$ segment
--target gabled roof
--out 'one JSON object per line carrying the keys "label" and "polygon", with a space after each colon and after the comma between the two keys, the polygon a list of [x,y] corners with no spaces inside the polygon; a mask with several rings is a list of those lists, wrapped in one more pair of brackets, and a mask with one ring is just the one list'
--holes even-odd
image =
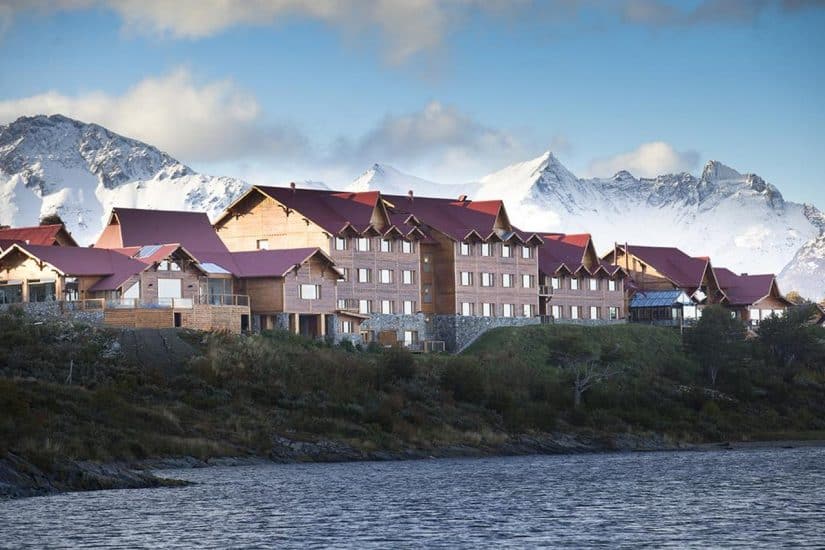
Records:
{"label": "gabled roof", "polygon": [[635,256],[661,273],[680,288],[697,288],[701,285],[709,264],[708,257],[700,258],[691,257],[676,247],[663,247],[628,245],[627,247],[630,254]]}
{"label": "gabled roof", "polygon": [[725,296],[725,301],[731,305],[752,305],[773,294],[784,300],[780,295],[774,274],[759,274],[755,275],[743,274],[739,275],[726,268],[714,268],[714,272],[721,289]]}
{"label": "gabled roof", "polygon": [[258,250],[253,251],[218,253],[200,253],[196,255],[199,262],[213,264],[227,270],[235,276],[241,278],[274,277],[283,277],[297,267],[305,263],[315,256],[321,257],[332,266],[333,262],[320,248],[299,248],[293,249]]}
{"label": "gabled roof", "polygon": [[[332,235],[336,235],[350,225],[358,234],[367,231],[371,226],[373,214],[379,203],[380,193],[376,191],[360,192],[343,192],[323,190],[261,186],[256,186],[248,192],[259,192],[275,200],[287,208],[295,211],[313,222]],[[231,212],[231,207],[219,218],[222,219]]]}
{"label": "gabled roof", "polygon": [[[596,259],[596,265],[587,269],[585,262],[588,251],[592,246],[592,239],[590,233],[578,234],[546,233],[537,233],[543,242],[538,248],[538,262],[540,271],[546,274],[554,274],[565,268],[569,273],[576,273],[580,271],[584,271],[590,274],[595,274],[600,270],[611,276],[621,271],[621,267]],[[595,258],[595,252],[592,253]]]}
{"label": "gabled roof", "polygon": [[145,264],[113,250],[89,248],[15,244],[0,255],[0,263],[5,258],[18,251],[34,259],[50,266],[65,276],[101,276],[105,278],[96,283],[90,290],[112,290],[116,288],[130,277],[142,271],[146,268]]}
{"label": "gabled roof", "polygon": [[207,251],[214,252],[223,252],[228,250],[212,226],[207,215],[202,212],[190,212],[124,208],[112,208],[108,224],[94,245],[97,248],[108,248],[112,249],[170,243],[179,243],[187,249],[193,252]]}
{"label": "gabled roof", "polygon": [[473,235],[485,241],[494,236],[501,240],[521,239],[520,235],[511,228],[503,229],[496,229],[496,222],[501,216],[509,227],[502,200],[478,201],[423,197],[414,197],[398,195],[383,195],[391,215],[407,218],[412,215],[422,223],[435,229],[456,241],[461,241]]}
{"label": "gabled roof", "polygon": [[17,242],[24,244],[41,245],[49,246],[58,244],[58,236],[62,231],[65,238],[69,240],[72,246],[77,246],[77,244],[66,229],[63,224],[49,224],[36,226],[11,228],[0,229],[0,249],[4,249]]}

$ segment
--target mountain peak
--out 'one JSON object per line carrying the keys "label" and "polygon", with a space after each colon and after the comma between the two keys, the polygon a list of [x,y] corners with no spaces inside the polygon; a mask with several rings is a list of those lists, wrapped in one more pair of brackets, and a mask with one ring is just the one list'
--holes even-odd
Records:
{"label": "mountain peak", "polygon": [[703,171],[701,179],[707,182],[713,182],[725,180],[740,180],[744,178],[742,174],[730,167],[716,160],[711,160],[706,163]]}

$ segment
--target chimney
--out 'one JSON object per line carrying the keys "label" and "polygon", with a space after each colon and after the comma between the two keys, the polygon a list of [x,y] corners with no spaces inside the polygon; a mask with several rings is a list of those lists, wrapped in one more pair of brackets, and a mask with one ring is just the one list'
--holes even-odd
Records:
{"label": "chimney", "polygon": [[0,225],[0,230],[3,230],[10,229],[10,225]]}
{"label": "chimney", "polygon": [[291,182],[290,184],[290,188],[291,188],[293,194],[295,193],[296,189],[296,184],[295,182]]}
{"label": "chimney", "polygon": [[458,197],[458,201],[463,202],[465,202],[467,199],[467,195],[465,194],[463,194]]}
{"label": "chimney", "polygon": [[414,199],[414,195],[413,190],[408,190],[408,199],[411,201],[415,200]]}
{"label": "chimney", "polygon": [[748,273],[746,272],[744,272],[739,275],[741,276],[748,276]]}

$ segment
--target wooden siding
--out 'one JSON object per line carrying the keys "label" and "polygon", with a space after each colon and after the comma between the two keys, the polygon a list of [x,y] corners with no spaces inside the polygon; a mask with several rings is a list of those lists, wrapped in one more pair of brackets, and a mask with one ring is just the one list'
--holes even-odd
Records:
{"label": "wooden siding", "polygon": [[317,247],[329,253],[330,244],[329,236],[321,227],[294,211],[290,211],[273,199],[254,191],[232,209],[233,214],[216,225],[217,233],[230,251],[245,251],[258,249],[257,240],[266,239],[270,249],[282,249],[312,247]]}
{"label": "wooden siding", "polygon": [[[312,258],[305,264],[289,273],[283,280],[284,311],[303,314],[318,313],[333,313],[336,308],[337,297],[336,284],[338,275],[328,263],[318,258]],[[300,298],[300,292],[299,288],[301,284],[321,285],[320,299],[310,300]]]}
{"label": "wooden siding", "polygon": [[241,280],[242,293],[249,295],[251,311],[255,314],[272,314],[284,311],[284,285],[283,278],[253,278]]}

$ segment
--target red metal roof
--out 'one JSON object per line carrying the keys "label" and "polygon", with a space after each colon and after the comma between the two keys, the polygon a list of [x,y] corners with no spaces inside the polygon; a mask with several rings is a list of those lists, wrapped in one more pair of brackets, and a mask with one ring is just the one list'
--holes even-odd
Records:
{"label": "red metal roof", "polygon": [[298,212],[331,234],[336,235],[350,225],[359,233],[369,228],[374,210],[378,202],[380,195],[378,191],[361,192],[343,192],[308,189],[256,186],[255,189],[279,202],[285,206]]}
{"label": "red metal roof", "polygon": [[726,268],[713,268],[714,272],[721,288],[725,295],[728,303],[732,305],[751,305],[770,295],[775,284],[775,276],[772,274],[759,274],[755,275],[745,274],[739,275]]}
{"label": "red metal roof", "polygon": [[298,248],[292,249],[261,250],[238,252],[214,253],[196,253],[197,260],[202,263],[209,262],[217,265],[232,273],[235,277],[244,278],[271,277],[284,277],[297,266],[303,264],[315,255],[320,255],[332,265],[332,260],[318,248]]}
{"label": "red metal roof", "polygon": [[[0,229],[0,248],[4,249],[15,242],[26,243],[34,245],[54,245],[57,241],[57,237],[60,232],[66,230],[62,224],[50,224],[37,226]],[[70,235],[66,232],[67,237],[74,242]]]}
{"label": "red metal roof", "polygon": [[702,285],[703,278],[709,263],[709,258],[695,258],[688,255],[676,247],[663,247],[628,245],[629,252],[654,268],[681,288],[696,288]]}
{"label": "red metal roof", "polygon": [[[105,277],[89,289],[93,291],[98,290],[114,290],[130,277],[142,271],[146,268],[145,264],[113,250],[89,248],[18,244],[14,245],[26,254],[50,265],[67,276],[100,276]],[[15,250],[13,246],[0,255],[0,261]]]}
{"label": "red metal roof", "polygon": [[150,245],[157,245],[169,243],[179,243],[191,252],[207,251],[212,252],[226,252],[227,248],[218,236],[205,213],[198,212],[169,211],[125,208],[113,208],[110,223],[105,229],[94,246],[98,248],[107,248],[114,249]]}
{"label": "red metal roof", "polygon": [[[383,195],[384,199],[389,202],[389,211],[407,218],[411,214],[423,223],[445,234],[456,241],[462,241],[475,231],[484,241],[496,232],[495,225],[496,219],[503,206],[503,202],[499,200],[485,201],[456,200],[450,199],[423,197],[412,197],[400,195]],[[500,238],[509,239],[510,235],[499,235]],[[513,231],[511,235],[518,235]]]}
{"label": "red metal roof", "polygon": [[602,270],[611,276],[621,271],[621,267],[601,261],[596,257],[596,266],[590,270],[585,266],[584,262],[588,247],[592,241],[589,233],[578,234],[544,233],[538,232],[537,234],[543,242],[538,248],[538,263],[540,271],[550,275],[554,274],[564,267],[572,274],[582,270],[593,275],[598,271]]}

